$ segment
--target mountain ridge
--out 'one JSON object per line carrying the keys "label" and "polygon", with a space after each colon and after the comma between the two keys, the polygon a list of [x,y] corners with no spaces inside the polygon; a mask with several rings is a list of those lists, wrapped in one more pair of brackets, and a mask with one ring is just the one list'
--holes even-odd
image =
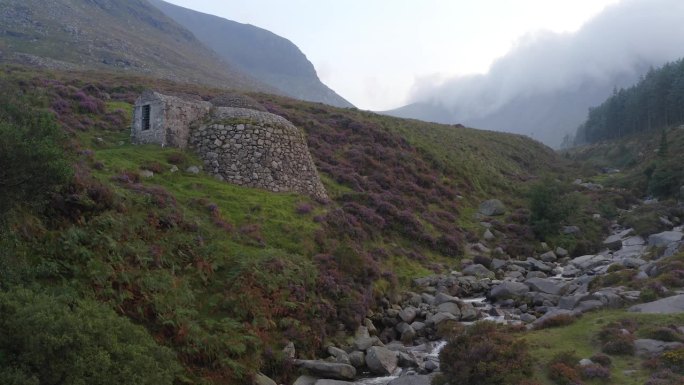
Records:
{"label": "mountain ridge", "polygon": [[224,59],[244,72],[280,90],[289,96],[306,101],[320,102],[339,107],[354,107],[351,103],[340,96],[320,81],[313,65],[295,44],[289,40],[263,28],[226,19],[218,16],[202,13],[160,0],[147,0],[151,4],[159,9],[169,17],[189,30],[201,41]]}

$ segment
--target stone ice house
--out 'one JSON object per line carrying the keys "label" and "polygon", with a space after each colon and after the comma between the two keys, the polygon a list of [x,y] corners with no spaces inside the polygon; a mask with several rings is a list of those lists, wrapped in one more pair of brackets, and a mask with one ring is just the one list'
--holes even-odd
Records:
{"label": "stone ice house", "polygon": [[242,95],[230,94],[220,96],[209,102],[183,97],[165,95],[152,91],[145,91],[137,100],[135,104],[131,136],[134,144],[154,144],[194,150],[204,162],[204,170],[221,180],[234,184],[264,189],[275,192],[294,192],[308,195],[319,200],[327,200],[328,196],[318,174],[305,139],[304,133],[283,117],[269,113],[253,99]]}

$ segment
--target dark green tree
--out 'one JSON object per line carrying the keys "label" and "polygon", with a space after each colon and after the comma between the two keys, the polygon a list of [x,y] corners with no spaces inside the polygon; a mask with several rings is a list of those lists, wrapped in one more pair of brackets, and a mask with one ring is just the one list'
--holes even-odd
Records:
{"label": "dark green tree", "polygon": [[39,206],[45,202],[50,193],[62,184],[68,181],[72,173],[68,160],[61,145],[63,135],[53,117],[47,113],[22,109],[6,103],[0,109],[0,168],[0,219],[10,208],[21,205]]}

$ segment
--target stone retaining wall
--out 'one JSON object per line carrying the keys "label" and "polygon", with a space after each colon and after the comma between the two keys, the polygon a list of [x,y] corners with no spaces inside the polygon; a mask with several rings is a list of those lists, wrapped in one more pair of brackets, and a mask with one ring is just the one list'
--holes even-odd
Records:
{"label": "stone retaining wall", "polygon": [[189,144],[200,156],[204,162],[205,170],[221,179],[234,184],[260,188],[276,192],[292,191],[311,196],[320,200],[328,200],[327,194],[321,182],[306,143],[303,133],[288,121],[280,116],[250,109],[227,107],[218,107],[213,110],[210,119],[191,132]]}

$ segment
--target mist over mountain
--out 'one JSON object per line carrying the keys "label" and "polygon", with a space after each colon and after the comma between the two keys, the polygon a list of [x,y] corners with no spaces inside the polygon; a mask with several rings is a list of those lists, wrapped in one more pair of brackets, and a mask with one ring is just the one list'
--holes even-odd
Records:
{"label": "mist over mountain", "polygon": [[612,93],[614,89],[631,85],[651,67],[676,59],[684,54],[684,25],[680,22],[684,11],[684,3],[677,0],[627,0],[607,8],[575,33],[538,32],[522,38],[510,52],[493,63],[488,73],[481,75],[461,76],[440,81],[430,80],[418,81],[414,86],[410,105],[386,113],[394,116],[409,117],[445,123],[463,123],[470,126],[525,134],[552,146],[559,146],[564,135],[573,133],[586,117],[588,107],[597,105]]}
{"label": "mist over mountain", "polygon": [[181,7],[159,0],[147,0],[152,4],[178,23],[189,30],[204,44],[219,54],[222,58],[241,70],[257,79],[282,91],[288,95],[303,100],[321,102],[340,107],[352,107],[354,106],[320,81],[313,65],[295,44],[284,38],[264,29],[248,24],[244,24]]}

